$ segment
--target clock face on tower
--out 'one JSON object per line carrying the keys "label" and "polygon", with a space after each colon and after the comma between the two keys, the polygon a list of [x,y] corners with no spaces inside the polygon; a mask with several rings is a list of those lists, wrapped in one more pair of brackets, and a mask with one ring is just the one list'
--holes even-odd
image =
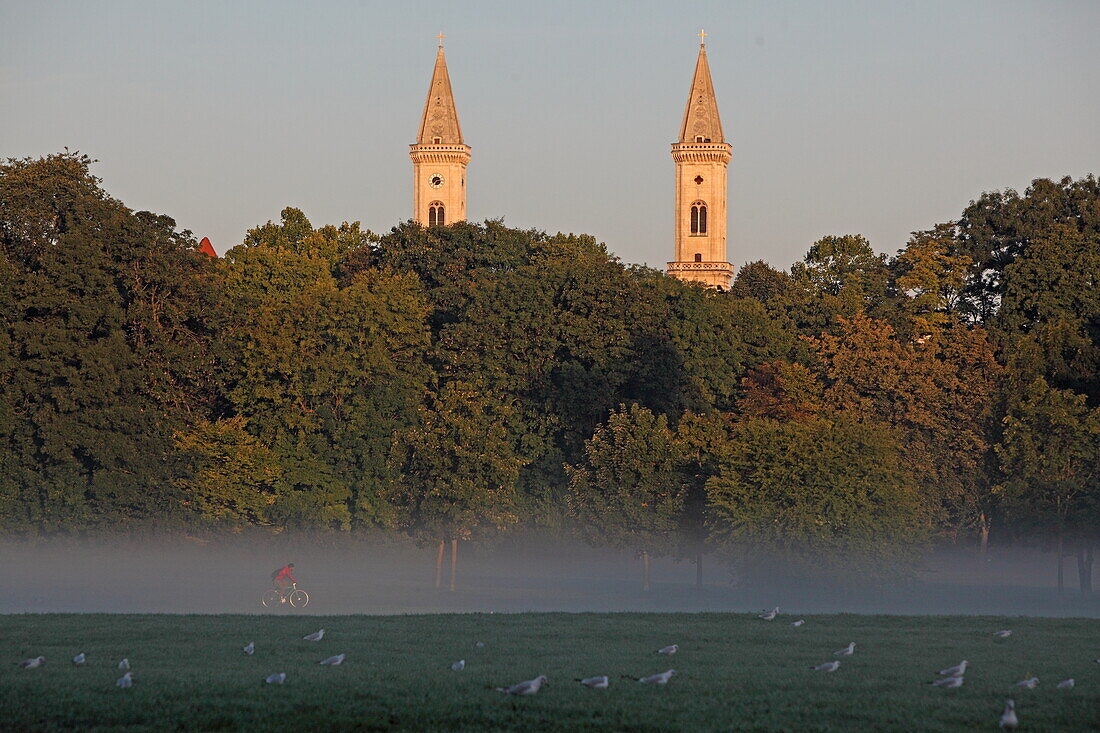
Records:
{"label": "clock face on tower", "polygon": [[439,188],[444,184],[444,179],[442,175],[438,174],[432,174],[429,178],[429,185],[433,188]]}

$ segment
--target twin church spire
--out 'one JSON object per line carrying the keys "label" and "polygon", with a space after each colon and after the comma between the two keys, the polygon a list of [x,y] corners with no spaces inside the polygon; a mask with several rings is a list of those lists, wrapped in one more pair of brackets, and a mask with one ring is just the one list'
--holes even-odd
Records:
{"label": "twin church spire", "polygon": [[[700,282],[710,287],[727,289],[733,273],[726,252],[727,169],[733,147],[725,142],[705,49],[705,33],[700,32],[701,44],[678,141],[672,144],[672,155],[676,165],[675,236],[675,260],[668,263],[668,274],[686,281]],[[440,42],[416,143],[409,146],[414,172],[414,221],[427,226],[445,225],[466,219],[466,167],[470,159],[471,148],[464,143],[440,35]]]}

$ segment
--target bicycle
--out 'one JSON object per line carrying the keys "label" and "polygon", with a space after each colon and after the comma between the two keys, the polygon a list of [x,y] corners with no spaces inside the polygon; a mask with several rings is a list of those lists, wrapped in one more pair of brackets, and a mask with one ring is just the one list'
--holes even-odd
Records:
{"label": "bicycle", "polygon": [[290,588],[282,591],[277,588],[272,588],[264,592],[261,598],[261,602],[263,606],[269,608],[278,606],[282,604],[288,603],[295,608],[301,608],[306,606],[309,601],[309,596],[307,592],[301,589],[297,589],[296,584],[292,584]]}

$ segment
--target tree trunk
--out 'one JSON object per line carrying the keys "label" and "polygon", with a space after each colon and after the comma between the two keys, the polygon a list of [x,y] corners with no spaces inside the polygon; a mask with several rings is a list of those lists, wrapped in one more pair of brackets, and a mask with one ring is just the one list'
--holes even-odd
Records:
{"label": "tree trunk", "polygon": [[456,575],[457,555],[458,539],[451,539],[451,556],[450,579],[450,591],[454,593],[456,585]]}
{"label": "tree trunk", "polygon": [[1059,528],[1057,543],[1057,581],[1058,591],[1060,594],[1064,592],[1064,570],[1063,565],[1064,549],[1063,536],[1061,528]]}
{"label": "tree trunk", "polygon": [[435,588],[440,589],[442,582],[443,563],[445,550],[445,541],[441,538],[439,541],[437,556],[435,582]]}
{"label": "tree trunk", "polygon": [[698,552],[696,559],[696,588],[699,589],[703,587],[703,554]]}
{"label": "tree trunk", "polygon": [[650,556],[648,552],[643,552],[643,591],[650,591]]}
{"label": "tree trunk", "polygon": [[983,512],[980,516],[980,558],[983,562],[987,560],[988,552],[989,524],[985,513]]}
{"label": "tree trunk", "polygon": [[1082,594],[1086,594],[1091,593],[1092,589],[1093,546],[1088,543],[1087,550],[1084,543],[1078,545],[1077,552],[1077,562],[1080,590]]}

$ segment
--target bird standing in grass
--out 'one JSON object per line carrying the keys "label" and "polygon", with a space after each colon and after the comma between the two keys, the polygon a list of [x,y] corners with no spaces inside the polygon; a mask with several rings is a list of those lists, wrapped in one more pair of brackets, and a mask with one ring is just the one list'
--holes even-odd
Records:
{"label": "bird standing in grass", "polygon": [[1056,689],[1061,689],[1066,690],[1075,688],[1075,681],[1073,678],[1069,678],[1060,682],[1056,685]]}
{"label": "bird standing in grass", "polygon": [[777,606],[770,611],[765,612],[759,615],[758,614],[758,618],[766,621],[771,621],[775,619],[781,609]]}
{"label": "bird standing in grass", "polygon": [[128,671],[121,677],[116,681],[116,686],[120,688],[127,689],[131,687],[133,683],[132,672]]}
{"label": "bird standing in grass", "polygon": [[74,666],[80,666],[84,664],[86,660],[86,656],[83,652],[78,654],[73,657],[72,662]]}
{"label": "bird standing in grass", "polygon": [[931,684],[938,687],[946,689],[953,689],[961,687],[964,683],[964,678],[961,674],[957,676],[949,676],[933,681]]}
{"label": "bird standing in grass", "polygon": [[962,676],[965,672],[968,666],[968,660],[964,660],[957,665],[939,671],[938,674],[942,676],[951,676],[953,677]]}
{"label": "bird standing in grass", "polygon": [[849,645],[842,649],[838,650],[834,652],[834,656],[849,656],[853,655],[856,646],[855,642],[850,642]]}
{"label": "bird standing in grass", "polygon": [[282,673],[278,673],[267,676],[264,680],[266,684],[278,684],[282,685],[285,681],[286,677],[286,672]]}
{"label": "bird standing in grass", "polygon": [[18,666],[23,669],[33,669],[38,667],[45,663],[45,656],[38,656],[38,657],[25,660],[18,663]]}
{"label": "bird standing in grass", "polygon": [[131,664],[128,658],[123,658],[118,664],[117,666],[119,670],[125,672],[131,670]]}
{"label": "bird standing in grass", "polygon": [[821,671],[831,673],[836,671],[840,665],[840,661],[830,661],[810,668],[814,671]]}
{"label": "bird standing in grass", "polygon": [[246,655],[253,655],[255,649],[254,642],[250,641],[247,645],[243,647],[243,650]]}
{"label": "bird standing in grass", "polygon": [[1003,729],[1015,729],[1018,724],[1018,719],[1016,714],[1014,701],[1010,699],[1006,701],[1005,707],[999,722],[999,726]]}
{"label": "bird standing in grass", "polygon": [[595,689],[606,689],[609,685],[609,677],[605,675],[600,676],[595,676],[577,680],[579,682],[584,686]]}
{"label": "bird standing in grass", "polygon": [[659,649],[657,653],[662,654],[671,655],[676,654],[679,648],[677,644],[673,644]]}
{"label": "bird standing in grass", "polygon": [[994,638],[1001,640],[1006,639],[1013,634],[1011,630],[1000,630],[993,633]]}
{"label": "bird standing in grass", "polygon": [[1033,677],[1018,682],[1013,686],[1025,689],[1034,689],[1038,686],[1039,682],[1039,678]]}
{"label": "bird standing in grass", "polygon": [[319,662],[320,665],[329,666],[336,666],[342,664],[346,657],[346,654],[342,653],[341,654],[335,655],[325,659]]}
{"label": "bird standing in grass", "polygon": [[307,635],[303,637],[303,640],[314,641],[319,641],[323,638],[325,630],[323,628],[318,631]]}
{"label": "bird standing in grass", "polygon": [[664,672],[655,674],[638,679],[639,682],[645,684],[650,684],[665,685],[669,682],[671,678],[677,672],[673,669],[669,669]]}
{"label": "bird standing in grass", "polygon": [[496,691],[512,695],[524,696],[536,694],[540,690],[542,685],[548,683],[548,678],[544,675],[540,675],[532,680],[523,681],[508,687],[504,687],[494,688]]}
{"label": "bird standing in grass", "polygon": [[791,627],[797,628],[801,627],[806,622],[802,619],[796,621],[791,623]]}
{"label": "bird standing in grass", "polygon": [[455,662],[450,665],[450,669],[453,671],[462,671],[465,666],[465,661],[466,660],[462,659]]}

